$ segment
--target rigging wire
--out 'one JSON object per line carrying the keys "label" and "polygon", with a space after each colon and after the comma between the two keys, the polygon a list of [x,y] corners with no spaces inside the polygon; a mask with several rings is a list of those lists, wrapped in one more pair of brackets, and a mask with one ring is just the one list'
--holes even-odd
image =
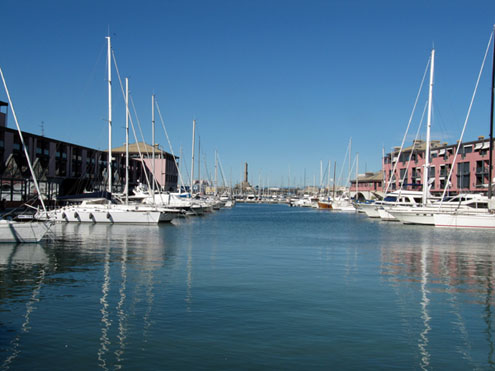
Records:
{"label": "rigging wire", "polygon": [[[431,62],[431,55],[427,63],[424,73],[413,107],[405,133],[397,156],[397,160],[394,165],[392,171],[391,175],[388,182],[385,190],[385,194],[387,194],[392,182],[392,178],[394,175],[399,161],[398,161],[402,152],[407,134],[409,130],[417,105],[423,86],[427,73],[429,67]],[[393,161],[393,152],[391,158]]]}
{"label": "rigging wire", "polygon": [[174,151],[166,129],[164,121],[158,102],[158,101],[155,97],[155,104],[158,112],[162,127],[166,136],[170,150],[174,160],[174,162],[178,171],[179,176],[181,184],[181,187],[185,187],[180,169],[178,165]]}
{"label": "rigging wire", "polygon": [[455,165],[457,159],[458,153],[460,149],[467,124],[470,116],[471,110],[477,91],[486,60],[494,35],[494,33],[492,30],[489,40],[484,56],[482,63],[475,86],[474,90],[468,110],[460,137],[457,145],[456,150],[454,157],[445,186],[439,205],[439,209],[441,206],[444,198],[448,188]]}
{"label": "rigging wire", "polygon": [[[131,126],[138,150],[139,155],[141,163],[145,177],[148,188],[151,188],[150,183],[146,169],[143,155],[142,154],[137,137],[134,125],[132,118],[133,117],[129,115],[129,119]],[[112,53],[113,59],[117,74],[121,89],[122,94],[125,100],[125,93],[117,63],[115,55],[112,49]],[[135,112],[136,116],[137,118],[137,112],[136,114]],[[132,102],[132,97],[131,100]]]}

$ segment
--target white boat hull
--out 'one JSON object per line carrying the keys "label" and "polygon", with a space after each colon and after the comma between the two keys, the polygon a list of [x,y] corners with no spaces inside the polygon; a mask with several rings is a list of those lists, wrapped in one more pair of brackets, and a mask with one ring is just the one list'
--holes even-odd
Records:
{"label": "white boat hull", "polygon": [[380,208],[377,210],[381,219],[381,220],[388,221],[398,221],[396,218],[385,209],[384,208]]}
{"label": "white boat hull", "polygon": [[378,211],[377,205],[373,204],[362,204],[361,203],[360,208],[368,217],[373,218],[380,218],[380,215]]}
{"label": "white boat hull", "polygon": [[57,222],[80,223],[90,223],[131,224],[156,224],[160,222],[169,222],[181,212],[168,211],[157,209],[149,210],[125,208],[101,207],[88,208],[74,207],[65,207],[49,212],[49,217]]}
{"label": "white boat hull", "polygon": [[406,224],[432,225],[434,225],[434,210],[419,210],[419,207],[418,210],[389,210],[389,214],[390,214],[401,223]]}
{"label": "white boat hull", "polygon": [[482,214],[478,214],[456,213],[458,214],[450,213],[446,213],[442,214],[434,214],[434,222],[436,227],[447,228],[454,228],[477,229],[495,229],[495,214],[486,213]]}

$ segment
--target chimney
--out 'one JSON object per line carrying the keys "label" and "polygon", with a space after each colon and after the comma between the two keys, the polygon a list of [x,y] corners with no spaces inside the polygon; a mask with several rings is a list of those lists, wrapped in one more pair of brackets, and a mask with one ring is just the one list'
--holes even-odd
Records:
{"label": "chimney", "polygon": [[244,178],[244,182],[247,183],[248,181],[248,164],[246,161],[245,165]]}

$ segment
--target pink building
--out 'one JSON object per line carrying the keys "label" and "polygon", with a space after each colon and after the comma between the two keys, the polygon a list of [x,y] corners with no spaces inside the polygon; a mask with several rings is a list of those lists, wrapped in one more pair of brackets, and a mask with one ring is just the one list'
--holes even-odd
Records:
{"label": "pink building", "polygon": [[[489,179],[488,175],[489,161],[489,139],[480,136],[476,141],[461,143],[458,156],[450,180],[449,193],[473,192],[487,192]],[[422,190],[423,174],[426,143],[421,140],[416,140],[411,147],[404,148],[399,158],[399,147],[395,148],[393,152],[386,155],[383,160],[383,168],[385,181],[384,186],[392,179],[390,190],[398,189],[403,183],[403,189],[416,190]],[[443,193],[455,156],[457,144],[440,143],[439,141],[432,141],[430,150],[431,154],[429,175],[431,187],[429,192],[439,195]],[[396,164],[395,170],[392,175],[392,170]]]}
{"label": "pink building", "polygon": [[[359,200],[380,198],[384,196],[383,190],[383,174],[380,170],[379,172],[368,172],[363,175],[358,175],[358,183],[357,187],[359,195]],[[351,181],[350,190],[352,196],[354,196],[356,189],[356,183],[355,179]]]}

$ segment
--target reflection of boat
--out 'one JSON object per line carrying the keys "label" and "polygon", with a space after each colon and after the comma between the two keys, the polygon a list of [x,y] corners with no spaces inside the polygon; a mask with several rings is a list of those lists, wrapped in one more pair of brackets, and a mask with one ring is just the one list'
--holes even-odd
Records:
{"label": "reflection of boat", "polygon": [[38,222],[34,221],[28,222],[20,222],[8,220],[0,220],[0,242],[13,243],[11,242],[23,243],[39,242],[49,230],[51,224],[48,222]]}

